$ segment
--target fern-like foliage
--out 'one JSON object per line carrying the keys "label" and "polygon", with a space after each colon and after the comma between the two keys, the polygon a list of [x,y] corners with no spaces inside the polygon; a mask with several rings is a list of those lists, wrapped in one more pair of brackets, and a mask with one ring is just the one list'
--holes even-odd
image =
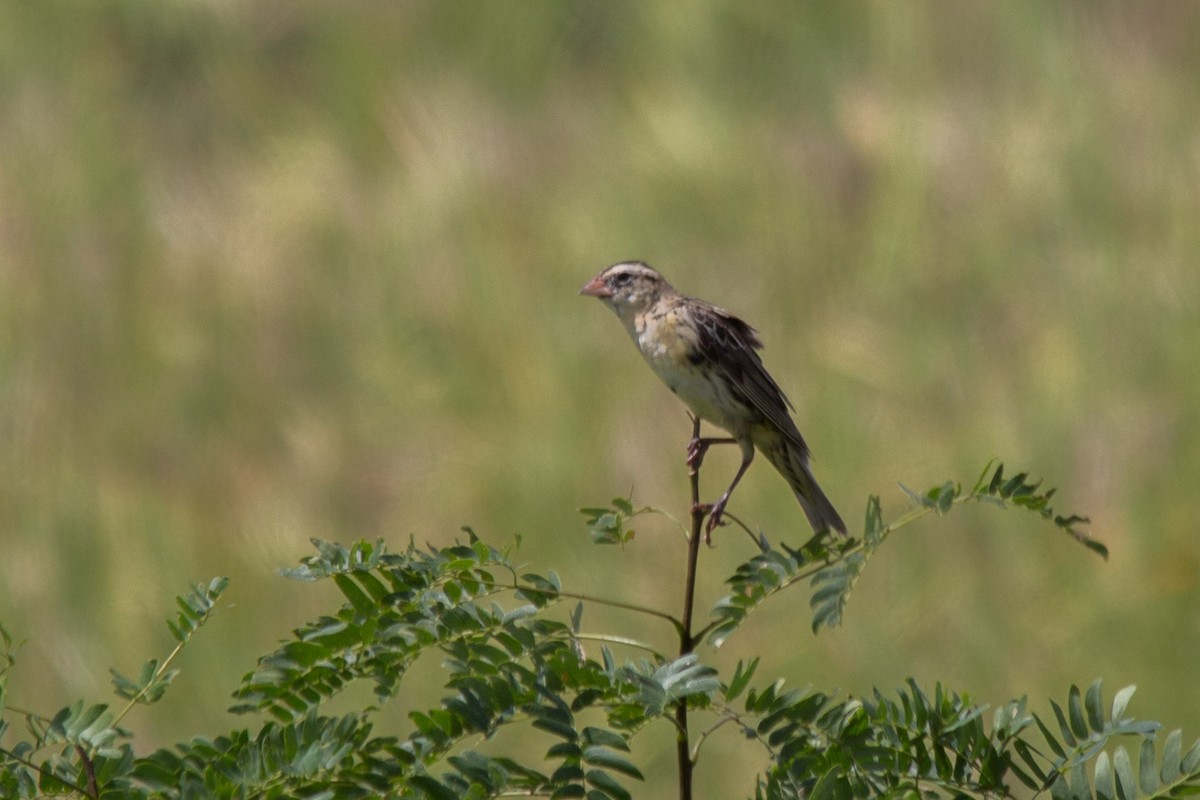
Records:
{"label": "fern-like foliage", "polygon": [[1089,536],[1081,527],[1089,522],[1088,518],[1076,514],[1062,515],[1055,513],[1049,502],[1057,492],[1055,488],[1039,491],[1042,481],[1029,482],[1029,473],[1024,472],[1005,478],[1003,464],[993,459],[984,468],[974,486],[965,493],[960,485],[949,482],[920,496],[901,485],[902,489],[922,508],[944,514],[957,502],[985,502],[1004,508],[1011,506],[1034,513],[1053,524],[1060,531],[1067,534],[1088,549],[1107,559],[1109,554],[1107,547]]}
{"label": "fern-like foliage", "polygon": [[[892,696],[876,691],[869,697],[836,701],[822,692],[784,691],[779,683],[748,693],[742,714],[759,722],[745,728],[746,735],[761,741],[772,757],[772,765],[758,782],[755,797],[775,799],[928,796],[954,797],[969,796],[1012,797],[1018,783],[1036,795],[1049,792],[1055,800],[1134,800],[1139,797],[1183,797],[1200,792],[1200,740],[1183,755],[1179,730],[1168,736],[1161,764],[1155,762],[1156,723],[1140,722],[1124,716],[1133,686],[1119,691],[1108,714],[1102,705],[1100,680],[1089,688],[1085,707],[1078,687],[1072,687],[1068,699],[1069,717],[1051,700],[1060,727],[1057,735],[1035,714],[1030,714],[1024,697],[992,711],[938,685],[930,697],[912,679]],[[1136,739],[1141,756],[1137,781],[1127,749],[1113,741],[1123,737]]]}
{"label": "fern-like foliage", "polygon": [[134,704],[153,704],[161,698],[178,674],[178,670],[169,668],[170,663],[192,637],[216,612],[218,599],[228,586],[228,578],[214,578],[208,585],[195,585],[188,594],[176,598],[178,612],[174,620],[168,619],[167,626],[177,645],[170,655],[162,662],[157,659],[150,659],[144,662],[136,678],[129,678],[114,669],[110,670],[116,694],[131,702],[119,716],[124,716]]}
{"label": "fern-like foliage", "polygon": [[613,499],[608,507],[582,507],[580,511],[586,518],[588,529],[594,543],[599,544],[614,544],[625,545],[634,539],[636,532],[631,525],[634,518],[645,514],[664,513],[657,509],[647,506],[635,509],[630,498],[617,497]]}
{"label": "fern-like foliage", "polygon": [[[617,635],[583,633],[581,619],[588,604],[600,603],[670,621],[680,633],[688,628],[666,613],[620,601],[574,595],[552,571],[536,574],[513,561],[515,548],[497,550],[467,530],[467,541],[441,548],[415,545],[394,553],[381,542],[315,543],[315,552],[283,574],[300,581],[332,581],[342,594],[336,607],[295,629],[289,639],[261,658],[234,693],[233,711],[258,721],[244,727],[139,755],[120,721],[131,709],[157,701],[173,684],[172,660],[217,611],[225,580],[195,587],[177,601],[178,613],[168,624],[176,647],[166,658],[147,660],[134,678],[114,672],[115,690],[127,705],[115,712],[103,703],[76,702],[47,717],[7,707],[7,681],[16,660],[10,637],[0,626],[0,798],[30,798],[52,795],[99,798],[483,798],[523,796],[625,800],[643,776],[636,736],[650,725],[663,725],[690,763],[700,760],[712,739],[735,728],[762,748],[757,777],[747,777],[747,792],[764,799],[1050,796],[1054,800],[1127,800],[1186,797],[1200,793],[1200,741],[1185,750],[1183,736],[1127,714],[1134,687],[1123,688],[1106,704],[1100,680],[1035,714],[1024,697],[993,710],[937,683],[929,692],[911,679],[897,690],[856,697],[756,680],[761,660],[749,656],[723,677],[689,648],[679,657]],[[756,606],[793,584],[809,581],[814,630],[841,622],[848,593],[890,532],[928,513],[945,513],[959,503],[980,501],[1029,510],[1102,553],[1078,528],[1083,518],[1056,516],[1036,484],[990,467],[970,491],[949,482],[914,497],[916,508],[887,525],[877,497],[867,503],[863,539],[774,548],[759,535],[760,552],[727,581],[734,591],[719,602],[705,634],[710,644],[725,642]],[[625,499],[611,509],[588,509],[594,538],[601,543],[631,543],[630,518],[644,512]],[[402,692],[414,663],[434,659],[442,671],[442,687],[432,698]],[[327,703],[356,683],[372,686],[375,702],[352,713],[330,714]],[[500,756],[488,743],[518,728],[549,744]],[[376,714],[405,713],[412,729],[403,737],[376,733]],[[610,647],[634,644],[640,659],[618,658]]]}
{"label": "fern-like foliage", "polygon": [[732,591],[717,601],[712,611],[714,620],[705,631],[711,644],[719,646],[744,623],[749,614],[769,598],[791,586],[807,580],[811,588],[812,630],[840,625],[851,592],[869,560],[890,534],[928,514],[947,515],[957,503],[986,503],[1003,508],[1010,506],[1033,512],[1092,551],[1107,557],[1107,547],[1088,536],[1081,526],[1089,521],[1080,515],[1057,515],[1049,504],[1055,489],[1039,492],[1040,482],[1030,483],[1026,472],[1005,479],[1002,463],[988,462],[974,486],[966,492],[960,484],[947,482],[920,494],[900,485],[917,506],[894,522],[884,524],[880,497],[872,495],[867,502],[862,539],[814,540],[797,550],[782,544],[778,549],[771,546],[764,535],[759,537],[761,552],[738,567],[734,575],[726,581]]}
{"label": "fern-like foliage", "polygon": [[[1136,687],[1125,687],[1116,694],[1107,714],[1102,695],[1102,681],[1096,680],[1085,693],[1072,685],[1065,708],[1052,701],[1054,728],[1034,714],[1034,718],[1052,756],[1049,770],[1039,770],[1037,761],[1027,751],[1020,754],[1034,777],[1022,776],[1027,785],[1050,786],[1053,797],[1080,800],[1117,797],[1128,800],[1144,795],[1154,797],[1182,797],[1200,794],[1200,740],[1183,753],[1181,730],[1172,731],[1166,738],[1161,761],[1156,758],[1156,740],[1161,726],[1157,723],[1140,721],[1126,716],[1126,709]],[[1137,781],[1129,753],[1123,745],[1115,746],[1110,753],[1105,749],[1113,738],[1122,737],[1140,737]],[[1089,784],[1087,766],[1090,762],[1093,783]]]}
{"label": "fern-like foliage", "polygon": [[[145,662],[136,679],[131,679],[111,669],[116,695],[129,701],[122,710],[114,714],[106,703],[88,704],[78,701],[48,717],[29,712],[13,712],[23,719],[29,737],[0,752],[6,759],[0,766],[0,797],[32,797],[41,794],[96,793],[102,785],[125,789],[131,785],[127,776],[134,768],[133,750],[128,743],[129,733],[119,726],[120,720],[137,704],[152,704],[161,698],[177,674],[169,665],[196,631],[209,621],[215,612],[217,601],[227,586],[226,578],[216,578],[206,586],[196,585],[187,595],[176,597],[177,617],[166,622],[177,645],[164,660],[152,659]],[[0,711],[8,711],[5,692],[7,672],[16,663],[8,633],[0,626],[0,662]],[[0,717],[0,742],[8,729],[8,721]]]}
{"label": "fern-like foliage", "polygon": [[[296,629],[292,639],[264,658],[236,692],[236,712],[265,710],[285,725],[315,713],[319,706],[357,680],[370,681],[380,702],[394,698],[409,667],[426,652],[434,653],[446,672],[446,693],[436,707],[408,711],[415,730],[405,739],[385,744],[396,771],[388,778],[391,790],[414,790],[431,797],[490,796],[502,791],[537,792],[551,787],[567,796],[626,797],[621,778],[641,778],[641,772],[623,756],[630,737],[650,720],[668,714],[676,702],[712,691],[718,685],[710,669],[697,663],[695,656],[619,665],[606,647],[599,662],[582,656],[571,626],[542,613],[558,601],[562,587],[556,574],[521,573],[508,554],[491,548],[472,534],[468,543],[445,548],[420,548],[411,543],[404,553],[388,553],[382,543],[345,546],[317,541],[317,554],[285,574],[303,580],[332,579],[348,602],[335,614]],[[549,773],[475,753],[450,755],[467,736],[491,736],[512,723],[525,723],[558,739],[545,756],[558,766]],[[576,718],[585,709],[601,709],[609,726],[583,725]],[[437,775],[430,769],[443,762]]]}
{"label": "fern-like foliage", "polygon": [[[333,580],[346,600],[338,610],[295,629],[292,638],[264,657],[235,693],[234,712],[263,711],[273,717],[256,732],[245,729],[214,738],[202,737],[136,759],[123,736],[107,706],[77,704],[48,719],[28,718],[32,738],[5,752],[4,797],[34,797],[41,793],[92,794],[90,786],[119,797],[300,797],[355,798],[385,795],[441,798],[490,797],[505,793],[627,799],[626,781],[643,778],[629,755],[631,737],[651,721],[670,715],[680,702],[703,708],[720,685],[713,671],[692,654],[677,659],[656,655],[638,662],[620,662],[603,646],[597,659],[586,658],[571,626],[544,613],[556,606],[562,586],[554,574],[521,573],[508,554],[488,546],[468,531],[469,542],[445,548],[410,547],[393,554],[381,543],[360,542],[350,546],[315,541],[316,553],[284,573],[300,581]],[[445,669],[445,691],[431,706],[406,709],[414,731],[403,739],[373,734],[373,717],[380,705],[337,718],[321,714],[321,705],[358,680],[371,683],[380,704],[394,701],[410,666],[427,652]],[[464,747],[464,741],[492,737],[513,723],[541,731],[553,740],[543,759],[529,765]],[[181,646],[208,617],[224,582],[215,582],[179,599],[180,617],[170,624]],[[170,676],[152,659],[135,678],[115,677],[117,693],[133,702],[152,702],[170,685]],[[41,765],[33,763],[34,752],[47,747],[64,747]]]}

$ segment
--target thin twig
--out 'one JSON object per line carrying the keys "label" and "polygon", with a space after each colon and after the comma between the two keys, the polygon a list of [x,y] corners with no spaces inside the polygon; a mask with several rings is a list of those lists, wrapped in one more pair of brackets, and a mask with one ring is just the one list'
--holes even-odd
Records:
{"label": "thin twig", "polygon": [[739,718],[735,715],[721,716],[713,725],[702,731],[697,738],[696,744],[692,751],[692,758],[693,762],[698,759],[699,751],[702,746],[709,736],[722,726],[731,723],[736,723],[745,726]]}
{"label": "thin twig", "polygon": [[167,673],[171,664],[183,649],[187,641],[186,639],[178,642],[163,662],[158,665],[151,680],[147,682],[133,697],[129,698],[128,702],[114,718],[110,725],[115,728],[124,718],[143,698],[163,675]]}
{"label": "thin twig", "polygon": [[604,634],[573,633],[571,638],[581,641],[596,641],[608,644],[612,644],[621,645],[645,651],[654,654],[658,653],[657,649],[651,646],[631,638]]}
{"label": "thin twig", "polygon": [[760,551],[764,550],[764,546],[759,536],[752,531],[745,523],[733,514],[727,512],[723,514],[723,519],[727,519],[737,524],[748,536],[754,544]]}
{"label": "thin twig", "polygon": [[88,791],[87,787],[81,786],[55,774],[51,771],[33,761],[29,758],[22,756],[6,748],[0,747],[0,754],[11,760],[21,764],[25,766],[31,770],[61,783],[68,788],[80,794],[86,795]]}
{"label": "thin twig", "polygon": [[[691,530],[689,538],[682,623],[680,634],[680,657],[687,655],[693,651],[692,625],[697,565],[703,522],[708,510],[699,503],[699,476],[700,462],[696,462],[689,470],[691,493]],[[688,715],[686,698],[680,698],[675,711],[678,778],[680,800],[692,800],[693,764],[688,733]],[[700,437],[700,419],[693,416],[693,440]]]}
{"label": "thin twig", "polygon": [[87,796],[94,798],[99,798],[99,791],[93,762],[83,747],[77,744],[76,749],[77,754],[82,762],[87,779]]}
{"label": "thin twig", "polygon": [[562,598],[578,600],[589,603],[636,612],[659,618],[671,624],[681,636],[683,631],[683,623],[670,614],[648,607],[581,593],[558,590],[546,590],[524,585],[482,581],[479,583],[501,590],[515,590],[527,594],[537,593]]}

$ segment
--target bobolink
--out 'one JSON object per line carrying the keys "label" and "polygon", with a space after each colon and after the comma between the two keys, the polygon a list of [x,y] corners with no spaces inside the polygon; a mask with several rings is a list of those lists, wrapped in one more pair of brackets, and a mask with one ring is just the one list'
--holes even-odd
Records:
{"label": "bobolink", "polygon": [[734,441],[741,449],[743,460],[727,491],[712,506],[706,529],[707,534],[718,526],[732,492],[752,462],[757,447],[788,482],[817,535],[833,530],[845,534],[845,524],[817,483],[809,467],[809,450],[789,412],[792,405],[766,370],[756,350],[763,347],[754,328],[727,311],[707,302],[680,294],[659,273],[641,261],[629,261],[609,266],[582,288],[581,294],[598,298],[617,314],[651,368],[696,416],[730,432],[732,439],[696,439],[689,447],[689,464],[697,464],[710,444]]}

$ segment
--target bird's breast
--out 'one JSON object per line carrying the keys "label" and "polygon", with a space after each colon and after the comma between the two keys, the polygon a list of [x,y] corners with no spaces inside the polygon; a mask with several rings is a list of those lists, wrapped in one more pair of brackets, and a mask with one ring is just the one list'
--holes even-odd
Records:
{"label": "bird's breast", "polygon": [[660,313],[648,312],[637,327],[636,337],[639,348],[651,365],[657,370],[661,367],[668,368],[680,363],[695,363],[695,355],[698,354],[696,333],[682,320],[678,311],[672,310]]}
{"label": "bird's breast", "polygon": [[675,309],[653,316],[647,314],[635,328],[634,337],[645,360],[665,384],[700,418],[735,433],[744,426],[739,416],[733,413],[739,406],[725,382],[712,372],[711,365],[699,348],[698,333]]}

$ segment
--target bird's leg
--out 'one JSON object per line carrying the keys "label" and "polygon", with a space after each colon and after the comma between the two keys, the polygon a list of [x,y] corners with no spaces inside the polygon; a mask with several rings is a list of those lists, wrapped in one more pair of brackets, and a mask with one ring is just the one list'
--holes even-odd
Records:
{"label": "bird's leg", "polygon": [[711,532],[721,524],[724,510],[734,489],[747,470],[753,460],[754,454],[754,449],[752,445],[748,449],[743,446],[743,461],[727,490],[712,506],[705,531],[707,541],[711,544]]}

